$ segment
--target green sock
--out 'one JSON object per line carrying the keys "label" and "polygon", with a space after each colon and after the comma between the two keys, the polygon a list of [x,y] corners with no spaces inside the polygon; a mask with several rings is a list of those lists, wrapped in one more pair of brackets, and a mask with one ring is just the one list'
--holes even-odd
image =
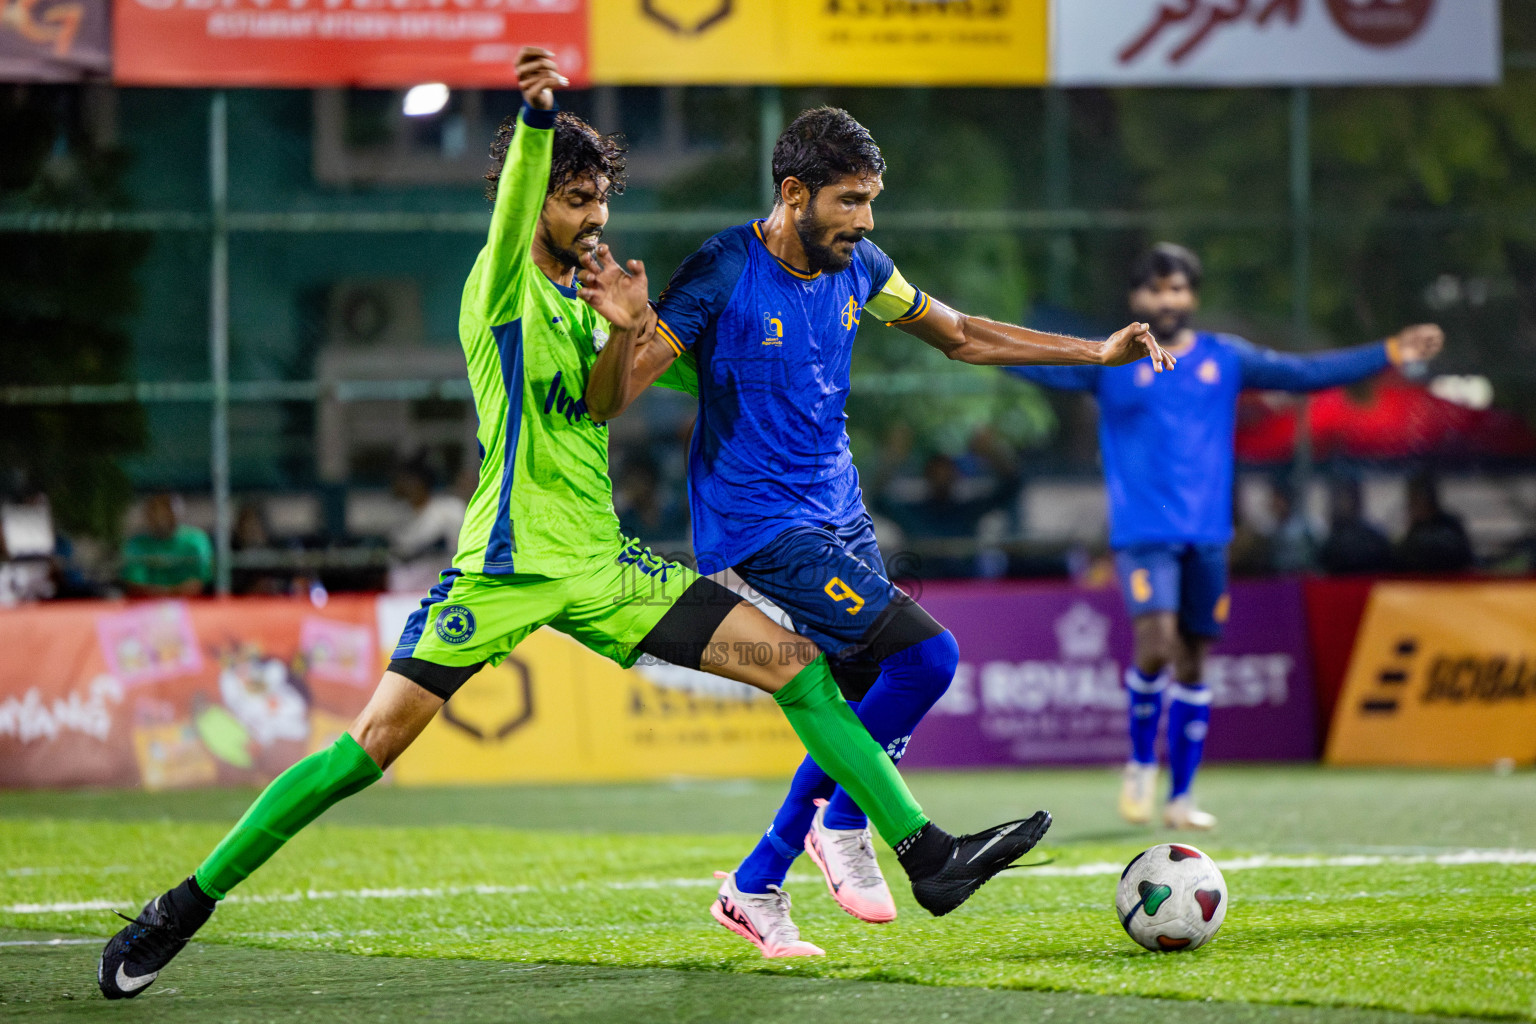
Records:
{"label": "green sock", "polygon": [[824,656],[819,656],[773,696],[815,762],[847,791],[867,814],[884,841],[892,847],[928,822],[892,761],[856,717],[837,689]]}
{"label": "green sock", "polygon": [[271,857],[281,846],[333,804],[364,789],[383,776],[380,768],[352,736],[345,732],[333,745],[302,759],[272,781],[194,874],[199,889],[218,900]]}

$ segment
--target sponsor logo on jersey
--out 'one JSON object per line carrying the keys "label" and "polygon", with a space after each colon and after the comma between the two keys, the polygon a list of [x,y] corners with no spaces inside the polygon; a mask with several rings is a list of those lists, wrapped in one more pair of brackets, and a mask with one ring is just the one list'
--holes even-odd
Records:
{"label": "sponsor logo on jersey", "polygon": [[781,314],[764,312],[762,315],[763,331],[762,345],[781,346],[784,333]]}
{"label": "sponsor logo on jersey", "polygon": [[467,607],[460,605],[446,605],[439,611],[435,621],[435,630],[440,639],[447,643],[455,645],[463,644],[473,637],[476,626],[474,615]]}
{"label": "sponsor logo on jersey", "polygon": [[543,406],[544,415],[554,414],[564,416],[568,424],[575,424],[587,416],[588,409],[584,399],[572,398],[563,385],[563,371],[557,371],[550,383]]}

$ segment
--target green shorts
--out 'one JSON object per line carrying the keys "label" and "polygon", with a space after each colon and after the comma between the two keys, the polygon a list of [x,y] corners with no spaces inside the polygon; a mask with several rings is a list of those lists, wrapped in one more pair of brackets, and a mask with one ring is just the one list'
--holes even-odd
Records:
{"label": "green shorts", "polygon": [[565,577],[469,574],[450,568],[408,619],[388,667],[446,699],[484,664],[499,664],[528,635],[545,624],[567,634],[595,652],[629,668],[644,654],[696,668],[718,625],[742,598],[683,565],[663,559],[636,541],[627,541],[613,556],[594,560],[585,571]]}

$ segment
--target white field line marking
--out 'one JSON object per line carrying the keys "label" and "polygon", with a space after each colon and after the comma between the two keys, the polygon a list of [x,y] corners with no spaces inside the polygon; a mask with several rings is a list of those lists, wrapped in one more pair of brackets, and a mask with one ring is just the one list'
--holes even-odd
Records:
{"label": "white field line marking", "polygon": [[30,946],[45,947],[57,947],[79,945],[98,945],[102,943],[101,938],[89,938],[85,939],[20,940],[0,941],[0,947],[26,947]]}
{"label": "white field line marking", "polygon": [[[310,890],[276,894],[232,895],[223,902],[234,904],[261,904],[356,899],[366,900],[425,899],[471,895],[504,896],[594,890],[612,891],[715,887],[715,880],[699,877],[642,879],[549,886],[525,885],[507,886],[485,885],[337,890]],[[1219,865],[1223,873],[1246,870],[1340,868],[1425,864],[1451,867],[1489,864],[1504,865],[1536,864],[1536,850],[1462,850],[1438,854],[1414,855],[1353,854],[1330,856],[1254,856],[1224,860]],[[1121,874],[1125,865],[1106,861],[1079,865],[1023,868],[998,877],[1024,881],[1036,877],[1092,877]],[[0,906],[0,913],[31,915],[117,909],[133,901],[97,900],[68,902],[22,903]],[[787,879],[792,882],[817,882],[821,876],[795,873]]]}
{"label": "white field line marking", "polygon": [[[1261,869],[1296,869],[1427,864],[1454,866],[1489,864],[1507,865],[1536,864],[1536,851],[1522,850],[1462,850],[1438,854],[1413,855],[1351,854],[1331,856],[1281,856],[1261,855],[1223,860],[1217,863],[1224,874],[1233,871]],[[1118,875],[1124,870],[1124,865],[1106,862],[1069,866],[1043,865],[1039,867],[1017,869],[1010,875],[1000,876],[1017,879],[1034,876],[1057,877],[1074,877]]]}
{"label": "white field line marking", "polygon": [[45,875],[94,875],[127,873],[133,870],[129,865],[107,865],[98,867],[77,867],[55,866],[20,867],[4,869],[3,874],[8,877],[21,877]]}

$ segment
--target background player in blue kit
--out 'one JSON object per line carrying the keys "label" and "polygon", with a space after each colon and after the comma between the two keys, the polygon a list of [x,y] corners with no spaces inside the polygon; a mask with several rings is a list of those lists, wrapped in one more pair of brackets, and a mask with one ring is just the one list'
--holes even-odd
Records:
{"label": "background player in blue kit", "polygon": [[1180,246],[1162,242],[1137,260],[1131,273],[1129,307],[1181,362],[1176,372],[1156,377],[1144,367],[1020,367],[1012,371],[1043,386],[1092,392],[1099,404],[1101,457],[1109,496],[1110,539],[1127,604],[1134,621],[1134,664],[1126,671],[1132,756],[1125,769],[1119,805],[1121,816],[1138,825],[1151,820],[1157,771],[1155,746],[1166,689],[1169,699],[1167,735],[1172,787],[1163,822],[1174,828],[1211,829],[1215,817],[1197,807],[1190,792],[1208,728],[1211,695],[1201,676],[1209,646],[1219,637],[1228,611],[1226,546],[1231,539],[1235,420],[1238,394],[1244,387],[1302,392],[1349,384],[1397,364],[1429,360],[1443,347],[1443,332],[1436,325],[1409,326],[1384,342],[1302,357],[1260,348],[1232,335],[1193,331],[1188,324],[1197,309],[1202,267],[1196,255]]}
{"label": "background player in blue kit", "polygon": [[[883,187],[884,161],[871,135],[844,110],[822,108],[801,113],[780,135],[773,154],[776,202],[769,217],[716,234],[679,267],[658,301],[654,336],[637,352],[631,375],[588,400],[606,416],[616,415],[654,380],[697,394],[700,406],[689,457],[690,498],[699,571],[710,574],[729,567],[788,613],[798,631],[827,651],[842,690],[871,734],[899,762],[914,728],[950,684],[959,656],[954,637],[888,580],[864,504],[845,426],[852,344],[865,313],[901,328],[956,360],[991,365],[1046,363],[1112,366],[1141,361],[1149,374],[1172,364],[1143,323],[1132,324],[1101,343],[1047,334],[961,314],[909,285],[886,255],[863,236],[873,228],[872,203]],[[800,940],[780,886],[799,851],[810,851],[838,904],[862,921],[889,922],[897,912],[873,854],[866,817],[809,758],[796,773],[789,795],[761,842],[733,873],[725,874],[720,896],[746,911],[747,926],[724,923],[769,956],[820,954],[821,949]],[[582,296],[602,312],[613,297],[602,273],[584,273]]]}

